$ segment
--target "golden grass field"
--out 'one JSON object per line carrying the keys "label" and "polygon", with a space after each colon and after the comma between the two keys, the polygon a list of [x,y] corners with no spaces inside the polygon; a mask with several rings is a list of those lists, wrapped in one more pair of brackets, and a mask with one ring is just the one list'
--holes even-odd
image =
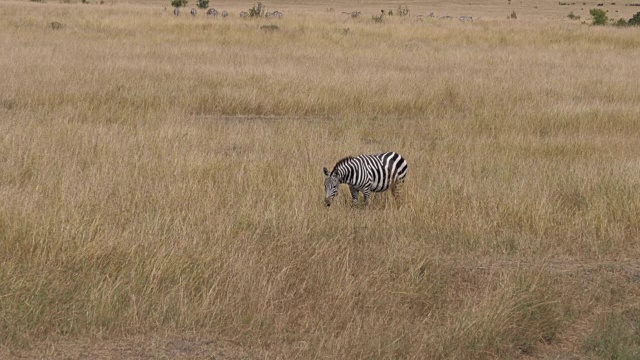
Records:
{"label": "golden grass field", "polygon": [[[284,11],[283,19],[240,19],[237,14],[254,3],[229,1],[210,5],[232,12],[228,19],[171,15],[170,1],[107,1],[102,5],[92,4],[0,0],[0,358],[160,358],[335,359],[368,358],[463,359],[632,359],[640,357],[640,164],[640,29],[589,26],[588,10],[596,5],[559,6],[557,1],[385,2],[264,1],[268,9]],[[373,194],[370,206],[352,207],[346,185],[330,209],[323,207],[323,169],[344,156],[395,150],[406,158],[410,167],[401,202],[386,193]],[[406,4],[412,15],[374,22],[371,15]],[[627,19],[640,9],[606,3],[610,17]],[[421,17],[432,12],[439,15],[480,17],[472,23]],[[566,19],[569,10],[583,17],[579,22]],[[362,10],[357,20],[341,13]],[[280,29],[266,32],[259,27],[272,24]],[[518,20],[506,19],[515,10]]]}

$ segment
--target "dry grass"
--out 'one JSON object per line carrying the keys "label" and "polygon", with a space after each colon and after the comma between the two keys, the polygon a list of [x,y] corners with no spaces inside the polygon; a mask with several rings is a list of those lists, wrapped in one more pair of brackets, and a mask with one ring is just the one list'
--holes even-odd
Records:
{"label": "dry grass", "polygon": [[[640,40],[637,29],[597,28],[563,20],[565,8],[552,12],[552,2],[540,3],[540,16],[508,21],[497,2],[469,6],[465,15],[482,14],[486,19],[470,23],[394,17],[376,25],[367,12],[358,20],[339,13],[348,7],[335,5],[336,13],[324,13],[325,5],[293,2],[276,4],[287,12],[282,20],[240,20],[236,13],[251,6],[228,2],[232,16],[224,21],[173,15],[159,1],[89,5],[3,1],[0,22],[0,198],[0,342],[6,354],[21,354],[48,339],[68,341],[190,333],[231,342],[254,358],[540,358],[569,355],[604,357],[613,350],[621,356],[637,354],[638,270],[640,219],[640,91],[637,85]],[[410,162],[404,204],[396,204],[388,194],[374,194],[370,207],[352,208],[345,188],[329,212],[322,204],[322,169],[346,155],[397,150]],[[433,5],[443,13],[463,15],[455,3]],[[262,32],[259,26],[277,23],[278,31]],[[60,30],[47,27],[53,20],[64,24]],[[416,5],[415,13],[429,11]]]}

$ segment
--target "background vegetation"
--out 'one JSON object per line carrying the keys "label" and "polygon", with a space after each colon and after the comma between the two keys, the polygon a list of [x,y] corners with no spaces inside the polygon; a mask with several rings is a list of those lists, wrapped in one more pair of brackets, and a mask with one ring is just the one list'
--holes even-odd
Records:
{"label": "background vegetation", "polygon": [[[567,8],[548,1],[537,8],[493,3],[463,7],[442,4],[433,10],[408,4],[412,14],[375,23],[369,15],[354,19],[340,12],[358,10],[377,15],[379,8],[296,2],[265,5],[268,10],[285,10],[283,19],[240,19],[237,14],[252,4],[221,3],[232,13],[226,20],[174,15],[164,2],[94,5],[4,1],[0,21],[0,187],[0,355],[66,357],[89,342],[195,334],[236,346],[248,357],[287,358],[547,358],[572,355],[601,358],[638,355],[640,172],[640,91],[637,85],[640,40],[636,28],[594,27],[566,19]],[[374,195],[369,208],[351,208],[345,188],[330,211],[323,207],[322,169],[345,155],[395,150],[410,162],[404,201],[398,205],[386,194]],[[482,15],[471,24],[417,16],[431,11],[441,15]],[[260,26],[276,23],[281,31],[261,32]],[[518,11],[518,20],[506,20],[511,11]]]}

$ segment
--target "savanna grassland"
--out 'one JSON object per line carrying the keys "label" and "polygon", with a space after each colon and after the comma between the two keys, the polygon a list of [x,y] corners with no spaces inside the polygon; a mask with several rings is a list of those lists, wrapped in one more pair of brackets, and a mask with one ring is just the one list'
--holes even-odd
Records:
{"label": "savanna grassland", "polygon": [[[285,12],[283,19],[239,19],[238,12],[254,5],[235,1],[210,5],[232,12],[228,19],[172,15],[169,1],[79,3],[0,1],[0,357],[83,358],[403,358],[448,359],[638,358],[640,349],[640,28],[595,27],[565,18],[571,9],[552,2],[406,3],[412,16],[371,20],[380,8],[396,9],[400,3],[289,1],[265,5]],[[402,200],[374,193],[370,206],[352,207],[346,187],[329,210],[323,206],[323,166],[331,167],[342,156],[389,151],[401,152],[410,165]],[[481,17],[472,23],[417,16],[430,14]],[[609,12],[631,17],[632,10],[619,4]],[[341,11],[362,10],[355,20]],[[506,19],[514,9],[519,19]]]}

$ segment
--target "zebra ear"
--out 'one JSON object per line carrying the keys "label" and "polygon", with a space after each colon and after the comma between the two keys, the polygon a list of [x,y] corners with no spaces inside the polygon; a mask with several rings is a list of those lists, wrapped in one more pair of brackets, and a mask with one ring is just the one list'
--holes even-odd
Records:
{"label": "zebra ear", "polygon": [[326,167],[323,168],[323,169],[325,176],[329,176],[330,174],[330,173]]}

